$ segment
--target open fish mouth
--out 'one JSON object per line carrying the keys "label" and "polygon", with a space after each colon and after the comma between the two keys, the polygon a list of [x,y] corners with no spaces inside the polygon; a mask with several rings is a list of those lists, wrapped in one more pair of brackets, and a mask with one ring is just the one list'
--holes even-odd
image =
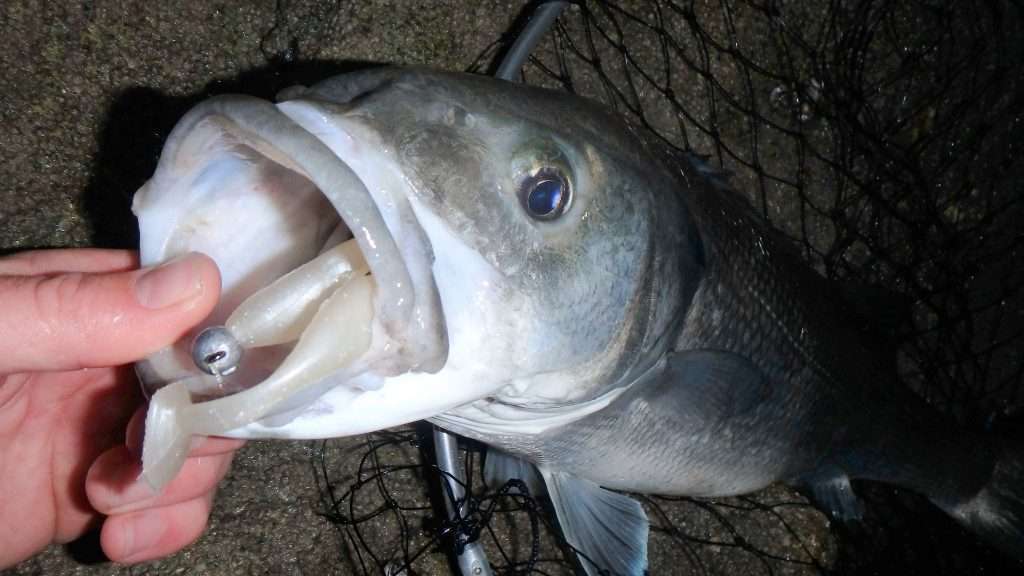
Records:
{"label": "open fish mouth", "polygon": [[186,337],[139,363],[136,368],[150,401],[143,455],[144,477],[156,488],[171,480],[184,460],[192,435],[225,435],[249,425],[283,426],[327,391],[344,386],[352,396],[380,388],[388,378],[413,371],[434,373],[444,365],[447,349],[444,320],[432,274],[430,244],[410,208],[411,184],[366,126],[346,116],[344,106],[297,99],[276,104],[244,96],[222,96],[205,101],[188,113],[171,133],[154,176],[136,195],[133,209],[140,221],[142,263],[154,264],[191,251],[204,252],[216,261],[222,273],[222,298],[209,318]]}

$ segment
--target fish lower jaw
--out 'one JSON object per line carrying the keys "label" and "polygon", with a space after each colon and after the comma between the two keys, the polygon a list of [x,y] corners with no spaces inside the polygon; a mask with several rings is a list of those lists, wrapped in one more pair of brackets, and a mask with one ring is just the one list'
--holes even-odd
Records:
{"label": "fish lower jaw", "polygon": [[331,249],[252,294],[233,311],[223,327],[214,328],[223,340],[233,343],[229,350],[240,350],[233,357],[237,363],[223,376],[215,367],[202,364],[208,359],[211,365],[224,359],[223,352],[217,349],[195,350],[206,341],[196,339],[192,353],[198,367],[212,368],[210,377],[220,384],[246,361],[246,356],[267,357],[266,351],[274,349],[288,352],[266,378],[237,392],[195,403],[189,384],[195,384],[194,378],[175,381],[157,391],[151,398],[143,450],[143,475],[154,488],[163,487],[177,472],[185,459],[190,437],[197,435],[220,435],[259,420],[273,417],[300,407],[322,392],[325,385],[371,386],[375,379],[368,373],[368,361],[388,347],[379,343],[386,339],[374,315],[374,282],[349,240]]}
{"label": "fish lower jaw", "polygon": [[[332,397],[353,399],[365,393],[380,390],[389,378],[415,368],[400,352],[403,343],[396,341],[380,319],[376,280],[362,262],[352,240],[346,240],[252,294],[229,315],[222,330],[242,348],[240,366],[245,364],[247,355],[262,363],[276,354],[285,356],[265,378],[250,386],[236,380],[232,389],[225,386],[233,373],[192,376],[172,382],[156,391],[150,402],[143,451],[143,477],[157,490],[174,478],[184,461],[191,436],[228,435],[260,421],[277,434],[325,393],[338,388],[348,392]],[[223,390],[242,389],[217,396],[192,393],[197,383],[204,383],[203,390],[211,390],[210,380]],[[251,375],[254,371],[242,369],[237,373]]]}

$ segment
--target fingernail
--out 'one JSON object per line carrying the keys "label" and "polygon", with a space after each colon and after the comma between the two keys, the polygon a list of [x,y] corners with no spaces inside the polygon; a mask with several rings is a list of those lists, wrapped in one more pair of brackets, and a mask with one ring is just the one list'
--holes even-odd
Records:
{"label": "fingernail", "polygon": [[202,292],[203,288],[201,276],[195,264],[198,257],[195,253],[189,253],[173,259],[157,267],[145,270],[137,279],[135,283],[135,293],[137,301],[143,306],[150,309],[159,309],[172,306],[194,298]]}
{"label": "fingernail", "polygon": [[123,561],[129,562],[135,557],[142,555],[157,544],[165,529],[158,510],[150,510],[133,515],[125,521],[122,527]]}

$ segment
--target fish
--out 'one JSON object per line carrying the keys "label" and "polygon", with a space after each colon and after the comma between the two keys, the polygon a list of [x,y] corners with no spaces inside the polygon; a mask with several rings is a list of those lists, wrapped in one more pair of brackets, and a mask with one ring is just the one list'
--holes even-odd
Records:
{"label": "fish", "polygon": [[532,491],[548,493],[564,534],[587,573],[642,574],[647,568],[648,519],[632,493],[717,497],[749,493],[778,482],[807,488],[836,518],[857,518],[861,509],[849,480],[871,479],[915,490],[982,538],[1012,556],[1024,559],[1024,449],[1019,441],[960,429],[899,382],[892,364],[864,337],[842,296],[713,169],[597,103],[565,93],[464,73],[384,65],[284,90],[274,102],[242,95],[213,96],[188,112],[170,133],[152,178],[134,196],[144,266],[197,250],[215,259],[222,273],[222,297],[208,319],[187,336],[136,364],[149,401],[143,450],[143,476],[157,490],[175,476],[193,436],[308,439],[355,435],[425,419],[449,431],[488,444],[487,476],[525,478]]}

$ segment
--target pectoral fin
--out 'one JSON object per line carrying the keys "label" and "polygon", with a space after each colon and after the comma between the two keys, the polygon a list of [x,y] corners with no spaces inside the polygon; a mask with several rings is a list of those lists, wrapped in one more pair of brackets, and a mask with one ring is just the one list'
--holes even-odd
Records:
{"label": "pectoral fin", "polygon": [[647,548],[649,525],[645,512],[639,502],[627,496],[607,490],[590,481],[561,472],[542,470],[542,474],[566,540],[576,549],[582,565],[588,575],[609,574],[632,576],[645,574],[647,567]]}
{"label": "pectoral fin", "polygon": [[[689,407],[697,407],[705,416],[713,415],[719,422],[740,416],[756,408],[771,394],[771,389],[760,370],[747,359],[732,353],[709,350],[693,350],[675,353],[670,358],[657,386],[665,391],[647,392],[653,397],[663,393],[679,399]],[[680,387],[685,392],[680,394]]]}

